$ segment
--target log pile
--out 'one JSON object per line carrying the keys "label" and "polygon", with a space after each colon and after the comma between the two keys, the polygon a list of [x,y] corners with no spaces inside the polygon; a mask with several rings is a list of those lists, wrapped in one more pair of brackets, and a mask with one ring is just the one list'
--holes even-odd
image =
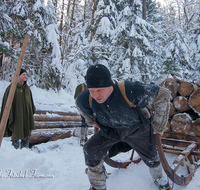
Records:
{"label": "log pile", "polygon": [[[174,135],[174,136],[178,136],[179,133],[179,137],[184,136],[192,135],[193,136],[200,136],[200,88],[199,86],[192,83],[181,80],[175,77],[173,78],[168,78],[159,84],[161,86],[168,88],[171,93],[170,113],[169,116],[168,128],[166,132]],[[164,136],[169,137],[171,136],[168,134],[164,134]]]}
{"label": "log pile", "polygon": [[[35,116],[34,114],[34,119],[36,128],[37,129],[32,131],[30,139],[30,145],[32,145],[50,141],[54,141],[60,139],[68,138],[72,136],[78,136],[79,134],[78,129],[81,125],[81,118],[79,114],[72,113],[68,112],[57,112],[51,111],[37,110]],[[90,128],[89,133],[90,135],[92,132]]]}

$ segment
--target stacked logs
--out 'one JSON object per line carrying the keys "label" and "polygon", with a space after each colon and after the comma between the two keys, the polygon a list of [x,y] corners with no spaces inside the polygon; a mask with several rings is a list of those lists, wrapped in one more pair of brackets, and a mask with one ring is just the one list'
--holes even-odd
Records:
{"label": "stacked logs", "polygon": [[57,112],[40,110],[36,110],[36,112],[34,116],[35,125],[37,130],[33,130],[30,137],[30,144],[32,145],[55,140],[67,138],[71,137],[73,134],[73,127],[75,127],[80,126],[81,121],[80,116],[73,113]]}
{"label": "stacked logs", "polygon": [[79,114],[67,112],[43,111],[45,110],[36,110],[36,114],[34,115],[34,119],[36,128],[37,129],[32,131],[30,139],[30,144],[33,145],[50,141],[54,141],[60,139],[68,138],[72,136],[77,136],[79,135],[78,128],[76,128],[81,126],[81,118]]}
{"label": "stacked logs", "polygon": [[200,136],[200,88],[199,86],[192,83],[181,80],[175,77],[173,78],[168,78],[159,84],[159,86],[162,86],[168,88],[171,93],[170,112],[169,117],[168,128],[166,132],[170,132],[179,134],[183,135],[187,135]]}

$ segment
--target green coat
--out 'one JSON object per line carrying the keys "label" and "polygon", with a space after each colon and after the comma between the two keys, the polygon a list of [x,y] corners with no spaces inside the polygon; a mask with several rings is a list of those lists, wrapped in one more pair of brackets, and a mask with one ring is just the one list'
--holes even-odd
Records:
{"label": "green coat", "polygon": [[[15,93],[11,107],[7,124],[4,135],[6,137],[12,136],[12,132],[17,139],[22,139],[26,138],[30,135],[30,131],[36,129],[35,127],[33,115],[35,112],[35,107],[34,105],[31,91],[27,84],[22,85],[20,82],[17,82],[16,90]],[[6,103],[8,95],[10,90],[11,84],[7,87],[7,88],[4,94],[2,102],[0,118],[2,118],[4,108],[5,108]]]}
{"label": "green coat", "polygon": [[[75,100],[76,98],[83,90],[87,88],[87,87],[84,83],[80,84],[76,87],[75,91],[74,98]],[[84,85],[84,89],[82,89],[82,84],[83,84]]]}

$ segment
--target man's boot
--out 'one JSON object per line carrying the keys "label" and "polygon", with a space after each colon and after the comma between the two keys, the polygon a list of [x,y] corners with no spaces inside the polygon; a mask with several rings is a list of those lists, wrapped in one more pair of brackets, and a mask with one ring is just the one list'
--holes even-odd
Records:
{"label": "man's boot", "polygon": [[103,161],[101,161],[97,166],[93,167],[88,167],[88,168],[87,172],[88,176],[91,186],[90,190],[106,190],[106,180],[108,177],[108,175],[104,166],[103,165]]}
{"label": "man's boot", "polygon": [[17,140],[13,140],[12,142],[12,146],[13,145],[15,149],[19,149],[20,147],[20,143],[18,138]]}
{"label": "man's boot", "polygon": [[163,176],[161,164],[160,165],[154,168],[149,168],[150,172],[151,175],[154,181],[154,182],[157,186],[159,190],[170,190],[170,186],[168,180],[166,180]]}
{"label": "man's boot", "polygon": [[21,149],[24,148],[29,148],[29,141],[27,141],[21,140]]}

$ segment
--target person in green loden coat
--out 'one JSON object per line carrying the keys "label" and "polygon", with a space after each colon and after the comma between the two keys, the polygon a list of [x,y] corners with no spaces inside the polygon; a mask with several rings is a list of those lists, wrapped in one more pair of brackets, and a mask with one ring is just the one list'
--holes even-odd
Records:
{"label": "person in green loden coat", "polygon": [[[4,133],[4,137],[11,137],[12,144],[16,149],[20,148],[20,141],[18,140],[21,140],[21,148],[28,148],[29,146],[29,138],[31,134],[31,130],[35,130],[36,128],[35,127],[33,115],[35,112],[35,108],[31,91],[27,84],[26,85],[27,74],[26,70],[22,69],[21,70],[18,79],[18,80],[13,100],[7,122],[6,128]],[[6,89],[3,97],[0,116],[0,120],[2,118],[4,109],[5,107],[8,96],[10,90],[11,84],[6,88]]]}

